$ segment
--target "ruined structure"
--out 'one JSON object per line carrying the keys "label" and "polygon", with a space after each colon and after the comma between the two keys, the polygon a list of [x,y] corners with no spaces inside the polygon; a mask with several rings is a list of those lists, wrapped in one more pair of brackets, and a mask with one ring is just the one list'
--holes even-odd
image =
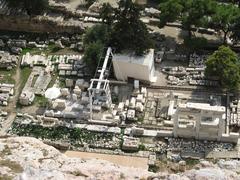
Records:
{"label": "ruined structure", "polygon": [[174,137],[194,138],[204,140],[210,140],[223,141],[234,142],[236,143],[239,137],[239,133],[228,132],[226,121],[226,111],[225,107],[221,106],[211,106],[210,104],[202,103],[187,103],[185,104],[179,104],[177,107],[175,112],[173,116],[174,126]]}
{"label": "ruined structure", "polygon": [[62,33],[60,32],[77,33],[82,32],[84,29],[82,22],[77,20],[69,19],[65,19],[64,15],[58,14],[46,14],[42,16],[36,16],[30,17],[23,9],[17,8],[9,8],[6,0],[0,0],[0,29],[4,30],[8,30],[36,32],[53,32],[53,33],[57,32]]}
{"label": "ruined structure", "polygon": [[9,70],[12,69],[12,68],[17,66],[18,60],[18,56],[12,55],[11,56],[8,52],[2,51],[0,51],[0,68],[5,68]]}

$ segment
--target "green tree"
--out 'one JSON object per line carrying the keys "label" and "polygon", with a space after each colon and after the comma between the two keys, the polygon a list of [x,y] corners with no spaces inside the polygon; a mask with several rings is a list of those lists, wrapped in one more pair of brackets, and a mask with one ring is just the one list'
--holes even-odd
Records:
{"label": "green tree", "polygon": [[140,19],[140,6],[139,6],[135,4],[130,0],[121,0],[119,3],[119,7],[115,11],[115,22],[113,25],[111,33],[111,45],[117,49],[117,51],[120,51],[127,50],[135,52],[136,55],[140,55],[144,54],[146,50],[147,50],[153,46],[153,42],[150,38],[148,30],[146,26]]}
{"label": "green tree", "polygon": [[229,47],[224,46],[220,46],[218,50],[213,53],[208,59],[206,62],[206,66],[205,75],[209,77],[213,76],[217,76],[219,79],[222,86],[228,90],[237,90],[239,89],[240,81],[240,61],[236,53],[232,51]]}
{"label": "green tree", "polygon": [[206,47],[207,43],[207,39],[206,39],[203,37],[192,37],[194,38],[189,39],[191,38],[185,38],[184,40],[184,44],[187,49],[188,52],[191,53],[201,50],[205,49],[203,48]]}
{"label": "green tree", "polygon": [[95,25],[87,31],[84,37],[84,41],[83,39],[85,49],[84,52],[84,60],[88,66],[92,74],[94,73],[100,59],[103,53],[104,49],[104,47],[108,46],[109,40],[109,33],[107,25]]}
{"label": "green tree", "polygon": [[100,17],[101,17],[103,22],[110,26],[111,26],[114,20],[114,8],[108,3],[104,3],[103,6],[100,11]]}
{"label": "green tree", "polygon": [[240,42],[240,17],[237,21],[236,19],[235,25],[234,23],[232,30],[232,35],[231,33],[230,37],[234,42],[236,44]]}
{"label": "green tree", "polygon": [[160,27],[166,26],[165,25],[169,22],[173,22],[177,21],[181,22],[184,30],[185,28],[188,32],[190,39],[192,35],[191,31],[193,27],[202,27],[206,26],[209,16],[213,14],[214,13],[215,5],[216,5],[215,1],[211,0],[168,0],[159,4],[161,13],[160,18]]}
{"label": "green tree", "polygon": [[229,4],[218,4],[216,7],[216,11],[214,15],[212,16],[210,26],[220,33],[223,33],[223,43],[226,43],[228,35],[233,31],[234,27],[235,24],[240,17],[240,10],[235,5]]}
{"label": "green tree", "polygon": [[168,22],[173,22],[177,21],[180,17],[180,15],[184,8],[182,2],[181,4],[181,0],[166,0],[168,1],[161,2],[159,6],[160,8],[161,13],[160,16],[160,27],[164,27]]}
{"label": "green tree", "polygon": [[85,35],[83,41],[84,45],[88,45],[95,42],[99,41],[103,44],[108,44],[110,37],[110,33],[108,27],[106,25],[102,24],[103,25],[96,25],[87,30],[87,31]]}
{"label": "green tree", "polygon": [[84,60],[88,66],[89,69],[92,74],[94,74],[96,68],[98,64],[98,62],[100,59],[103,53],[104,48],[104,44],[102,44],[102,43],[98,41],[99,42],[95,42],[90,44],[86,46],[86,48],[84,52]]}
{"label": "green tree", "polygon": [[38,15],[44,12],[49,7],[49,3],[48,0],[7,0],[9,4],[10,7],[17,7],[25,9],[29,15]]}
{"label": "green tree", "polygon": [[97,0],[87,0],[85,1],[86,3],[86,8],[88,8]]}

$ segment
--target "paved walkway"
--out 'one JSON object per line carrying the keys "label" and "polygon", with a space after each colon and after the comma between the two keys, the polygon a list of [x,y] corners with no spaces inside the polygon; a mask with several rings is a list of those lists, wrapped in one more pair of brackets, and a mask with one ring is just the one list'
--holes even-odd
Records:
{"label": "paved walkway", "polygon": [[139,168],[146,169],[148,169],[148,158],[135,157],[118,155],[113,155],[96,153],[92,153],[75,151],[65,151],[67,152],[63,153],[69,157],[75,157],[89,159],[93,159],[93,158],[97,159],[106,160],[113,163],[123,166]]}

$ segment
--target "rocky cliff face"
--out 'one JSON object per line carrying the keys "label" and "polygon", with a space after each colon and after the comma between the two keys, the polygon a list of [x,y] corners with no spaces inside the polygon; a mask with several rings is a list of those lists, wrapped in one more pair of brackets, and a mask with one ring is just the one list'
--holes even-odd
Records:
{"label": "rocky cliff face", "polygon": [[7,179],[36,180],[55,179],[59,180],[66,179],[105,179],[109,180],[120,179],[171,179],[175,180],[180,179],[240,179],[238,172],[240,172],[240,161],[219,161],[219,163],[215,165],[206,161],[202,161],[196,168],[179,174],[170,174],[162,172],[163,173],[154,174],[141,169],[122,167],[105,161],[90,159],[68,158],[53,147],[46,145],[39,140],[33,138],[23,137],[12,137],[8,138],[4,138],[0,139],[0,179]]}

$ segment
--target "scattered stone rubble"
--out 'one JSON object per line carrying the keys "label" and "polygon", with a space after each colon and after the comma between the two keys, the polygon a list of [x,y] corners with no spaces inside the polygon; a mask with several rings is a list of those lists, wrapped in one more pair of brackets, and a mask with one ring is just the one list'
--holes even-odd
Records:
{"label": "scattered stone rubble", "polygon": [[122,149],[124,150],[137,151],[139,147],[140,143],[140,142],[139,138],[130,137],[124,136],[123,139]]}
{"label": "scattered stone rubble", "polygon": [[47,66],[52,64],[48,64],[51,62],[50,61],[49,59],[52,57],[48,58],[44,55],[32,55],[28,52],[24,55],[23,55],[21,63],[21,66],[31,66],[29,67],[38,66],[36,65],[41,66]]}
{"label": "scattered stone rubble", "polygon": [[[219,86],[219,83],[217,79],[207,79],[204,74],[205,68],[205,62],[208,56],[208,55],[205,54],[201,55],[194,53],[190,55],[189,63],[188,67],[178,66],[173,66],[167,67],[169,66],[162,67],[162,72],[167,75],[167,81],[168,85],[186,86],[190,85],[195,86]],[[186,57],[180,58],[177,57],[176,52],[173,51],[171,55],[170,56],[169,52],[164,52],[164,58],[173,60],[182,59],[186,60]]]}
{"label": "scattered stone rubble", "polygon": [[240,100],[238,100],[235,102],[230,103],[231,112],[230,117],[230,125],[231,125],[235,126],[240,127]]}
{"label": "scattered stone rubble", "polygon": [[187,68],[179,66],[180,67],[165,67],[161,70],[168,75],[167,78],[168,81],[166,82],[170,85],[180,85],[178,86],[186,85],[190,85],[209,86],[217,86],[219,85],[218,81],[213,80],[205,79],[204,72],[205,68],[203,67],[189,67]]}
{"label": "scattered stone rubble", "polygon": [[0,110],[0,127],[2,127],[2,123],[7,119],[8,113],[8,112]]}
{"label": "scattered stone rubble", "polygon": [[61,55],[59,56],[53,56],[53,57],[57,64],[58,63],[59,76],[76,76],[81,78],[89,75],[86,70],[86,64],[84,63],[81,55]]}
{"label": "scattered stone rubble", "polygon": [[167,151],[170,152],[179,152],[180,154],[169,157],[171,159],[180,160],[181,158],[181,154],[185,154],[189,153],[190,157],[193,155],[199,154],[205,156],[205,153],[207,153],[211,151],[230,151],[234,149],[234,145],[231,143],[223,143],[207,141],[195,141],[173,138],[168,138],[168,144]]}
{"label": "scattered stone rubble", "polygon": [[142,119],[143,117],[143,113],[145,109],[145,103],[147,95],[147,91],[145,87],[139,88],[139,86],[135,86],[135,89],[130,99],[128,99],[124,102],[119,102],[117,106],[116,105],[113,111],[113,115],[115,115],[115,118],[121,118],[125,123],[125,120],[132,122],[137,122],[137,121]]}
{"label": "scattered stone rubble", "polygon": [[10,70],[17,66],[18,60],[18,56],[12,55],[11,55],[7,52],[3,51],[0,51],[0,68],[4,68],[5,69]]}
{"label": "scattered stone rubble", "polygon": [[11,96],[13,96],[14,92],[14,84],[9,84],[3,83],[1,84],[0,82],[0,105],[6,106],[8,105],[8,101]]}
{"label": "scattered stone rubble", "polygon": [[198,68],[202,67],[205,67],[205,62],[208,57],[207,55],[199,55],[195,53],[194,53],[190,55],[189,66],[190,67],[200,67]]}

